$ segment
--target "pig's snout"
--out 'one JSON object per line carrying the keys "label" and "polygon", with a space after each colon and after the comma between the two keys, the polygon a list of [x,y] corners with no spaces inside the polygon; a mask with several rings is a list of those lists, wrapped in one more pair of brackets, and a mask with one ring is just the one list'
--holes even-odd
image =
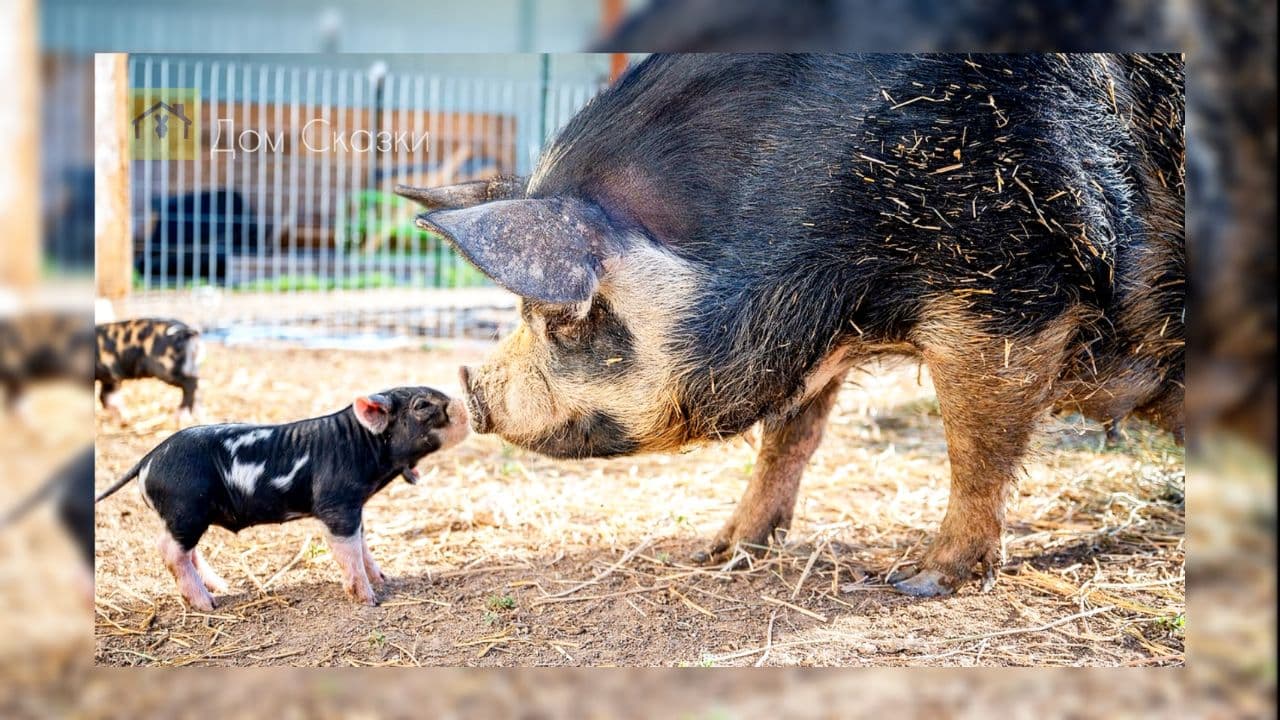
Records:
{"label": "pig's snout", "polygon": [[469,430],[469,415],[464,400],[457,398],[450,398],[444,410],[445,416],[445,423],[438,435],[442,450],[455,446],[467,437]]}
{"label": "pig's snout", "polygon": [[459,370],[459,376],[466,400],[466,408],[470,416],[471,427],[476,432],[482,434],[492,432],[492,420],[482,392],[479,388],[472,385],[469,367],[463,366]]}

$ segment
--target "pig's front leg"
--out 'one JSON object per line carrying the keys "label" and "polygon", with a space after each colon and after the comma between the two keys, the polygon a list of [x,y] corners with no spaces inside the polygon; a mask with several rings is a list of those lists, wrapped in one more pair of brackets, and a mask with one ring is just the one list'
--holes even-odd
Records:
{"label": "pig's front leg", "polygon": [[796,414],[785,421],[763,424],[757,458],[746,492],[729,520],[716,536],[708,550],[694,553],[693,562],[703,563],[723,559],[726,553],[734,552],[740,544],[751,550],[755,546],[767,546],[778,530],[787,531],[791,522],[799,484],[808,461],[822,439],[827,418],[845,377],[841,374],[830,382]]}
{"label": "pig's front leg", "polygon": [[374,606],[378,603],[365,563],[365,548],[361,524],[339,523],[335,525],[326,522],[327,540],[334,558],[342,573],[344,588],[349,596],[356,601],[365,605]]}
{"label": "pig's front leg", "polygon": [[950,497],[941,527],[921,559],[912,568],[891,574],[887,579],[898,591],[915,596],[947,596],[975,577],[975,568],[985,591],[993,586],[1004,560],[1002,546],[1006,498],[1014,484],[1036,422],[1051,405],[1050,390],[1065,358],[1065,351],[1075,327],[1070,317],[1058,319],[1036,337],[1004,340],[983,335],[977,323],[957,316],[936,332],[922,353],[933,377],[943,423],[951,469]]}

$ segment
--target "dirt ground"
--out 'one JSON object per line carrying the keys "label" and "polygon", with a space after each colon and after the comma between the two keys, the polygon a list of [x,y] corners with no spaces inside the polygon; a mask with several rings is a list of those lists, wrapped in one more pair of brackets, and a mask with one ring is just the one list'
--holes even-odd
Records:
{"label": "dirt ground", "polygon": [[[688,666],[751,665],[1182,665],[1184,661],[1184,454],[1166,435],[1131,422],[1121,448],[1100,450],[1101,429],[1076,417],[1050,419],[1010,506],[1006,566],[995,589],[985,595],[969,586],[950,599],[918,600],[896,594],[882,583],[885,571],[918,553],[946,509],[948,469],[941,425],[928,376],[912,362],[892,361],[854,377],[843,391],[824,442],[809,466],[787,546],[732,573],[689,565],[685,559],[718,529],[744,491],[754,452],[740,439],[670,456],[558,462],[508,446],[494,436],[474,436],[457,449],[425,459],[419,485],[396,482],[370,501],[365,514],[370,546],[390,579],[380,607],[358,607],[347,600],[316,521],[207,533],[200,548],[233,588],[211,615],[186,610],[153,545],[161,523],[132,486],[97,506],[95,660],[99,665],[453,665],[506,666],[557,665]],[[364,393],[399,384],[454,386],[457,364],[479,361],[484,347],[447,347],[361,352],[209,345],[200,392],[206,421],[278,422],[331,412]],[[173,414],[180,392],[153,380],[124,386],[125,422],[97,415],[97,487],[104,488],[176,428]]]}

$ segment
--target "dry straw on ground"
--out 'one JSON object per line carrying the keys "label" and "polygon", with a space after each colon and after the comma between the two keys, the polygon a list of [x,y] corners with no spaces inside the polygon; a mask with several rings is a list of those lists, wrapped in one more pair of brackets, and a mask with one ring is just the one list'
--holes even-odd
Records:
{"label": "dry straw on ground", "polygon": [[[895,594],[883,584],[884,572],[918,553],[946,509],[948,473],[941,425],[926,372],[920,384],[914,362],[871,367],[843,391],[824,443],[809,466],[788,544],[733,571],[689,565],[685,559],[718,529],[744,489],[754,453],[738,440],[675,455],[567,462],[545,459],[485,436],[424,461],[418,486],[395,482],[365,508],[371,548],[391,580],[381,607],[367,609],[346,602],[317,525],[309,520],[230,533],[215,528],[201,544],[208,559],[234,587],[212,614],[184,609],[152,546],[160,523],[131,487],[97,508],[96,662],[109,665],[1106,665],[1181,665],[1184,661],[1184,456],[1169,438],[1147,427],[1131,426],[1122,448],[1100,451],[1100,431],[1078,418],[1051,418],[1010,507],[1006,568],[991,594],[967,588],[954,598],[924,602]],[[397,384],[452,384],[459,362],[476,362],[483,349],[415,349],[363,352],[213,346],[205,365],[202,395],[208,420],[276,422],[330,412],[362,393]],[[98,487],[104,487],[172,431],[177,390],[145,380],[124,387],[127,422],[98,417]]]}

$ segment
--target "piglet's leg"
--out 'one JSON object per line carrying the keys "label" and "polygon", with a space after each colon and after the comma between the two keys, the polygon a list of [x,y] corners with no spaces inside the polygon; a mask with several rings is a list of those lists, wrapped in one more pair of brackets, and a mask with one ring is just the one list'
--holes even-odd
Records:
{"label": "piglet's leg", "polygon": [[177,416],[177,420],[180,426],[185,426],[193,421],[197,412],[195,396],[198,382],[196,378],[182,378],[178,383],[182,390],[182,400],[176,412]]}
{"label": "piglet's leg", "polygon": [[365,561],[365,549],[361,527],[357,526],[355,532],[346,536],[338,536],[331,531],[327,532],[327,540],[333,555],[343,575],[344,588],[349,596],[357,602],[371,606],[379,604],[367,573]]}
{"label": "piglet's leg", "polygon": [[367,577],[373,587],[377,590],[381,590],[385,585],[386,579],[385,575],[372,555],[369,548],[367,540],[362,528],[360,535],[363,557],[363,561]]}
{"label": "piglet's leg", "polygon": [[210,566],[197,549],[193,549],[191,552],[193,562],[196,569],[202,578],[204,586],[211,592],[223,594],[227,593],[229,588],[225,580]]}
{"label": "piglet's leg", "polygon": [[165,565],[176,580],[180,594],[193,609],[204,612],[211,612],[216,606],[215,601],[206,589],[203,581],[192,560],[193,551],[185,549],[169,533],[163,533],[157,543]]}

